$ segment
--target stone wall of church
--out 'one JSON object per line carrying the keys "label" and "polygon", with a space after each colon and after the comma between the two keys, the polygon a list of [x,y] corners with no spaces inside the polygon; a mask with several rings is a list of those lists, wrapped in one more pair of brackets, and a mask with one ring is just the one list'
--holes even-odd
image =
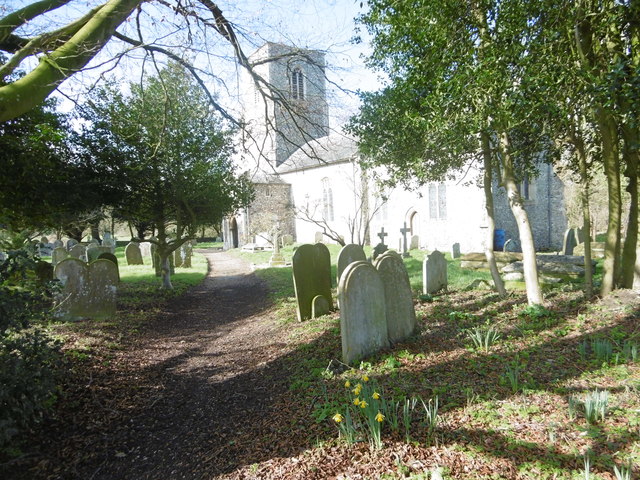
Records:
{"label": "stone wall of church", "polygon": [[[562,250],[563,236],[567,226],[566,211],[564,197],[564,185],[553,171],[553,167],[548,164],[540,164],[539,169],[539,175],[529,180],[529,199],[524,200],[525,208],[528,214],[532,229],[536,251],[557,251]],[[505,239],[512,239],[516,250],[520,250],[520,243],[517,225],[509,206],[505,189],[494,185],[494,192],[496,228],[505,230]]]}
{"label": "stone wall of church", "polygon": [[295,223],[291,195],[291,185],[286,183],[254,183],[255,193],[255,199],[247,209],[245,213],[248,227],[242,243],[250,243],[265,244],[270,237],[272,230],[277,222],[279,222],[281,234],[289,234],[295,236]]}

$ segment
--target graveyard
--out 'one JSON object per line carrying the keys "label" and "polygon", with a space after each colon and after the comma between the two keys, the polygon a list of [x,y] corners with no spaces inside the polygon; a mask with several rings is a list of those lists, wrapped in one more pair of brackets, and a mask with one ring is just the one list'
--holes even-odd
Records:
{"label": "graveyard", "polygon": [[[579,282],[551,285],[545,290],[546,306],[527,307],[524,291],[515,290],[505,299],[473,280],[490,278],[489,273],[460,267],[463,260],[446,253],[447,287],[431,294],[423,294],[424,261],[431,253],[413,249],[404,257],[390,251],[369,264],[370,247],[361,254],[348,253],[351,263],[340,272],[341,247],[332,244],[323,248],[328,266],[313,265],[330,276],[330,310],[300,320],[291,262],[300,245],[282,247],[285,266],[269,267],[270,252],[195,250],[192,267],[173,276],[174,292],[156,290],[151,265],[127,265],[124,246],[114,252],[121,266],[116,314],[106,318],[54,324],[53,331],[62,339],[68,367],[53,414],[20,439],[24,455],[1,463],[12,479],[76,476],[80,478],[169,478],[178,472],[187,478],[379,478],[398,479],[583,478],[586,468],[594,478],[614,479],[614,469],[636,464],[640,459],[638,422],[640,409],[637,316],[640,305],[636,294],[623,290],[602,300],[586,301]],[[344,358],[344,339],[363,332],[345,333],[345,315],[364,306],[367,320],[377,313],[384,324],[384,307],[371,307],[384,299],[388,281],[383,273],[361,301],[352,286],[380,268],[407,272],[393,274],[391,283],[408,285],[415,320],[398,333],[390,333],[370,353]],[[387,313],[387,320],[406,305],[406,300]],[[405,266],[384,267],[388,258]],[[595,413],[588,409],[598,400]]]}

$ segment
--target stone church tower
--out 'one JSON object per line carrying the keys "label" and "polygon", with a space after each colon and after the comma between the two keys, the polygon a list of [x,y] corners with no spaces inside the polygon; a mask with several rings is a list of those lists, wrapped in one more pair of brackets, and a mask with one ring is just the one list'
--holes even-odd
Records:
{"label": "stone church tower", "polygon": [[267,159],[273,168],[280,166],[291,154],[312,140],[326,136],[329,132],[328,109],[326,97],[325,62],[324,53],[316,50],[306,50],[275,43],[266,43],[248,58],[255,71],[269,86],[257,84],[247,73],[243,82],[244,90],[242,97],[245,120],[253,137],[249,150],[255,161]]}

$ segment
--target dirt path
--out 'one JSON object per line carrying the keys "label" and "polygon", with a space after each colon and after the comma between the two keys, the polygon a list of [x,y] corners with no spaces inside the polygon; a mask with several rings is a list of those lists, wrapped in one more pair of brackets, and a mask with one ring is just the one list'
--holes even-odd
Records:
{"label": "dirt path", "polygon": [[278,453],[278,446],[269,442],[269,413],[279,398],[287,392],[286,373],[278,359],[287,353],[283,339],[286,332],[277,325],[269,308],[266,286],[251,272],[246,262],[227,253],[203,251],[208,259],[210,271],[204,282],[173,302],[167,311],[151,322],[134,343],[124,347],[104,377],[88,379],[95,415],[92,420],[82,413],[62,431],[52,433],[54,447],[44,447],[37,464],[22,470],[26,478],[129,479],[207,479],[231,472],[237,467],[264,460]]}

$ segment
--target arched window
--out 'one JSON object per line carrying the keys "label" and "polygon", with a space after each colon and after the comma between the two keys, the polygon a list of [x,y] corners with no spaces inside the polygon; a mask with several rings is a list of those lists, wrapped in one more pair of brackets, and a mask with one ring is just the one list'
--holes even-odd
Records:
{"label": "arched window", "polygon": [[334,221],[333,200],[332,190],[329,179],[326,177],[322,179],[323,197],[322,201],[323,211],[323,219],[326,221]]}
{"label": "arched window", "polygon": [[291,86],[292,98],[295,99],[303,100],[305,96],[304,87],[304,77],[302,72],[299,68],[295,68],[292,73],[291,78]]}

